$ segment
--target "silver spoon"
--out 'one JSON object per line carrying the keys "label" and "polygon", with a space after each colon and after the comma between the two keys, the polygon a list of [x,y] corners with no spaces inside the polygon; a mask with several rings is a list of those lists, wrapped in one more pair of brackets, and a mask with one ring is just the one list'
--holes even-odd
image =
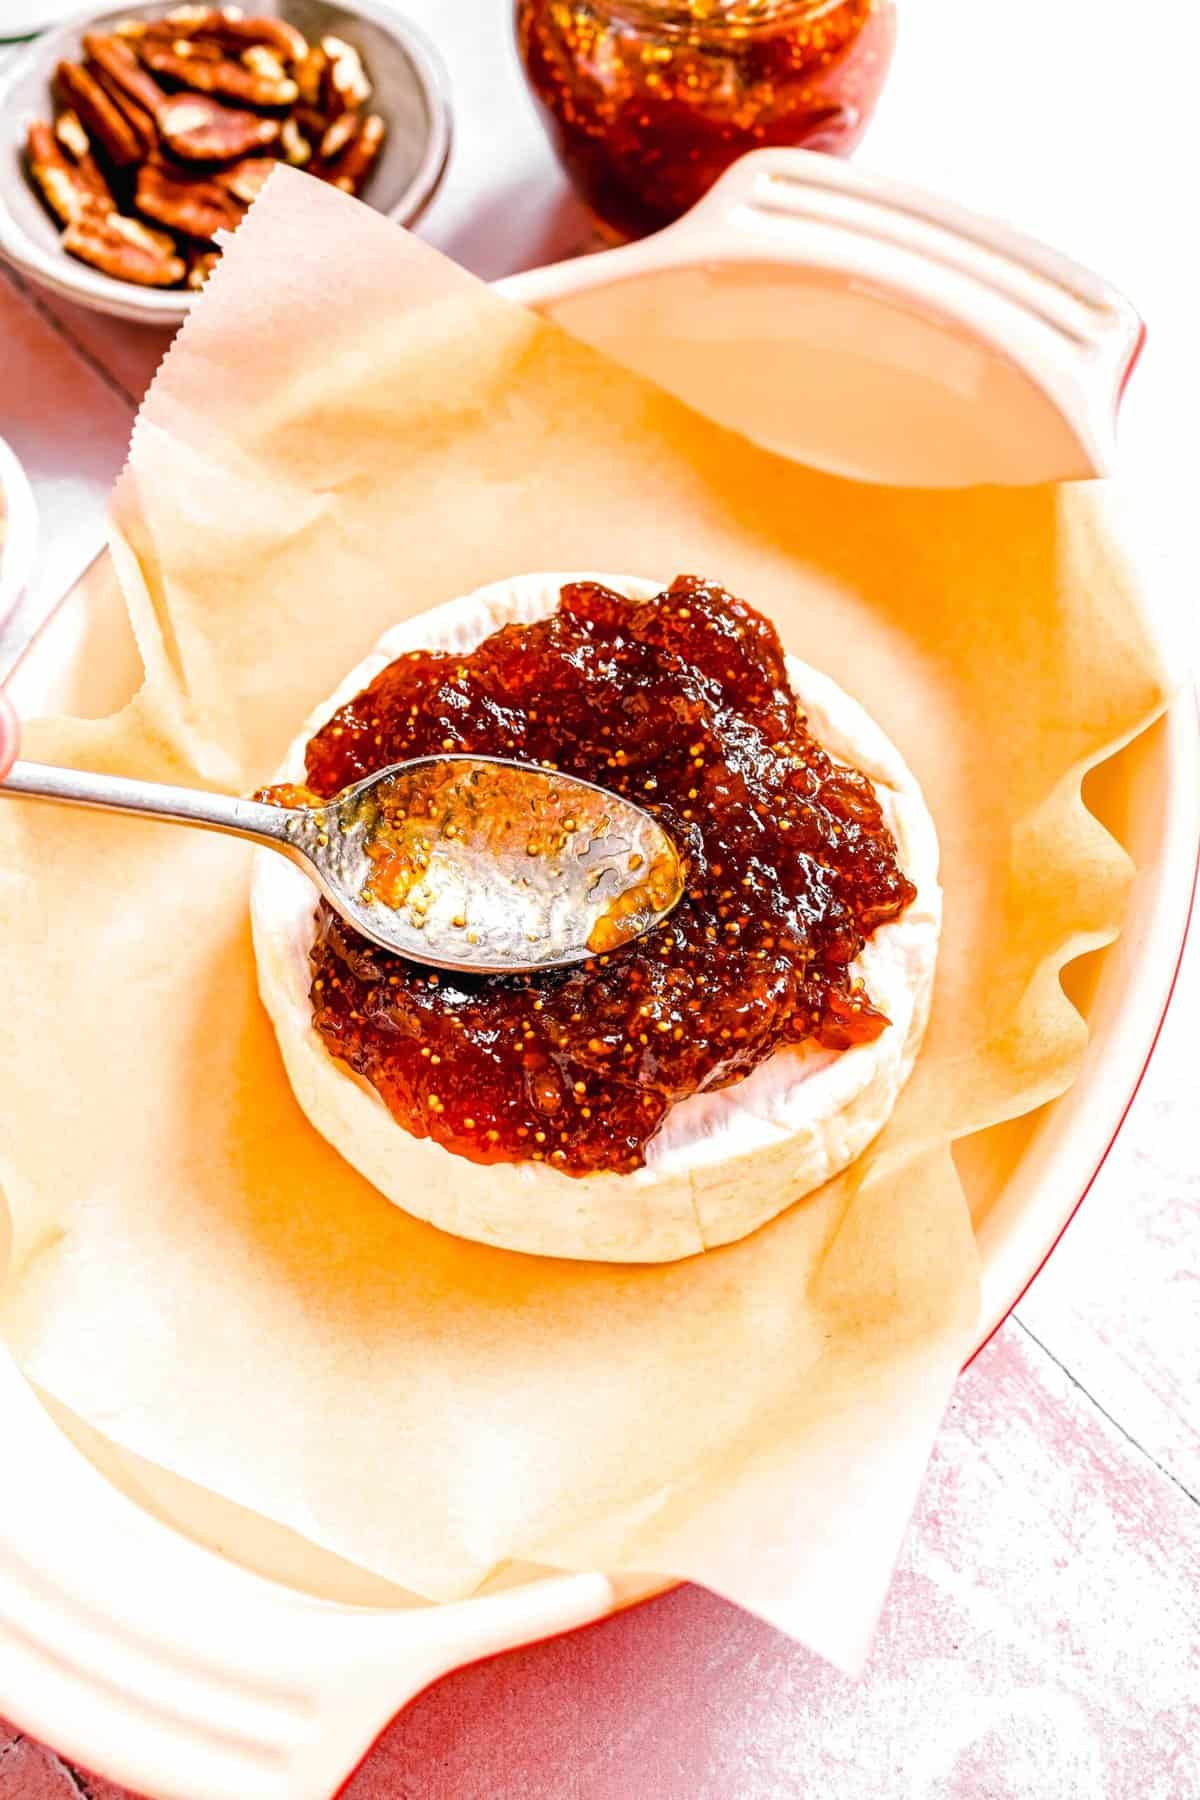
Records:
{"label": "silver spoon", "polygon": [[283,806],[123,778],[17,761],[0,787],[0,793],[101,809],[231,833],[272,847],[302,867],[335,910],[363,936],[385,949],[432,967],[480,973],[515,973],[574,963],[632,941],[661,922],[679,900],[685,877],[680,857],[663,827],[643,809],[587,781],[500,758],[450,754],[390,765],[323,803]]}

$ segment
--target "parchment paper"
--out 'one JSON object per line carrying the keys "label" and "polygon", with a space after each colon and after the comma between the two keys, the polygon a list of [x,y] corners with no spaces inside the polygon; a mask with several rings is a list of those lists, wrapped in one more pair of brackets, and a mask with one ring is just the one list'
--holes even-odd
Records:
{"label": "parchment paper", "polygon": [[889,1127],[853,1171],[742,1244],[663,1269],[551,1263],[459,1242],[411,1219],[376,1196],[311,1130],[292,1099],[255,987],[246,910],[248,850],[218,837],[12,802],[0,806],[0,914],[4,937],[0,1175],[13,1222],[2,1330],[30,1377],[117,1441],[428,1597],[462,1596],[507,1559],[692,1577],[756,1610],[847,1668],[862,1658],[940,1413],[976,1323],[976,1254],[950,1140],[1043,1103],[1068,1085],[1086,1034],[1057,981],[1063,961],[1115,934],[1130,873],[1125,855],[1081,806],[1080,774],[1149,721],[1163,701],[1129,576],[1108,545],[1097,491],[1044,488],[936,493],[865,487],[808,472],[748,446],[506,302],[365,208],[312,181],[281,171],[251,212],[149,393],[113,505],[113,550],[147,673],[142,691],[116,718],[48,721],[27,731],[30,758],[246,791],[270,776],[300,720],[393,621],[492,579],[536,567],[711,574],[776,617],[789,648],[828,671],[871,709],[922,779],[941,837],[947,917],[927,1046]]}

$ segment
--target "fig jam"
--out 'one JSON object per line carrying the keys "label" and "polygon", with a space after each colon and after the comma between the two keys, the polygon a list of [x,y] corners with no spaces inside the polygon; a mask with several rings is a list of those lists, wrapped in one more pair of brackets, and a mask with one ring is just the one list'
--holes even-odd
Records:
{"label": "fig jam", "polygon": [[858,144],[874,109],[890,63],[895,29],[893,0],[515,0],[516,37],[526,76],[560,159],[599,221],[620,237],[636,237],[665,226],[695,204],[730,164],[749,151],[776,145],[794,145],[846,155]]}
{"label": "fig jam", "polygon": [[590,581],[564,587],[556,613],[536,624],[504,626],[468,654],[416,652],[399,657],[312,739],[307,752],[307,787],[325,799],[389,763],[445,751],[491,753],[562,770],[609,787],[657,815],[686,860],[686,892],[663,926],[637,941],[563,970],[516,977],[478,977],[431,971],[372,947],[321,903],[312,958],[313,1023],[330,1052],[373,1085],[401,1125],[477,1162],[538,1160],[573,1176],[635,1170],[670,1107],[695,1092],[735,1083],[780,1048],[810,1041],[837,1050],[875,1038],[889,1023],[849,970],[868,937],[914,899],[872,786],[863,774],[835,763],[810,734],[790,689],[778,633],[757,611],[708,581],[681,576],[658,598],[636,603]]}

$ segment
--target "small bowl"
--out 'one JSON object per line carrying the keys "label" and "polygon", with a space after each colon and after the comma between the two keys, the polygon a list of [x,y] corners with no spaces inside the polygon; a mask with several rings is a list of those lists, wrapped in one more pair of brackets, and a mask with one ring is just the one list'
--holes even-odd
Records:
{"label": "small bowl", "polygon": [[[58,61],[79,59],[83,32],[110,27],[125,17],[157,18],[176,10],[180,0],[129,0],[129,4],[82,15],[34,41],[13,63],[0,83],[0,254],[26,276],[59,296],[119,318],[162,326],[182,322],[197,296],[182,290],[144,288],[108,277],[62,250],[59,227],[44,206],[27,173],[24,156],[26,130],[34,118],[53,119],[52,77]],[[366,202],[404,226],[415,222],[439,186],[448,156],[451,132],[447,77],[439,55],[421,32],[373,0],[344,5],[328,0],[255,0],[254,12],[286,19],[312,41],[328,33],[346,38],[360,51],[374,90],[371,106],[383,116],[388,131],[381,154],[361,193]]]}

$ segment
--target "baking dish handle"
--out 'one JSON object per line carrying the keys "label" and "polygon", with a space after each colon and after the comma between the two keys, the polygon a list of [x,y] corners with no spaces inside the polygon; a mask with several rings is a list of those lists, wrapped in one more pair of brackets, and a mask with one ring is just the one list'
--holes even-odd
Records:
{"label": "baking dish handle", "polygon": [[721,242],[798,256],[806,265],[886,287],[915,307],[989,342],[1011,360],[1052,400],[1078,439],[1093,474],[1110,474],[1115,456],[1115,429],[1120,402],[1144,342],[1145,326],[1128,300],[1095,273],[1005,224],[828,155],[778,147],[753,153],[737,162],[673,232],[690,241],[691,251]]}
{"label": "baking dish handle", "polygon": [[[762,264],[824,274],[844,288],[884,295],[968,341],[986,343],[1025,375],[1056,410],[1077,450],[1045,475],[1104,475],[1114,466],[1116,413],[1145,336],[1141,320],[1126,298],[1091,271],[999,221],[984,218],[936,195],[891,180],[831,156],[781,146],[752,152],[733,165],[687,216],[649,239],[539,272],[539,296],[550,273],[553,298],[670,268]],[[504,291],[521,301],[532,278],[519,276],[503,284]]]}
{"label": "baking dish handle", "polygon": [[[402,1705],[437,1677],[469,1661],[576,1627],[611,1612],[619,1596],[603,1575],[551,1576],[459,1603],[378,1609],[312,1599],[245,1570],[181,1537],[120,1494],[63,1436],[8,1358],[0,1351],[0,1397],[5,1423],[5,1480],[0,1483],[0,1665],[4,1711],[25,1729],[156,1800],[329,1800]],[[17,1478],[22,1467],[37,1470],[37,1481]]]}

